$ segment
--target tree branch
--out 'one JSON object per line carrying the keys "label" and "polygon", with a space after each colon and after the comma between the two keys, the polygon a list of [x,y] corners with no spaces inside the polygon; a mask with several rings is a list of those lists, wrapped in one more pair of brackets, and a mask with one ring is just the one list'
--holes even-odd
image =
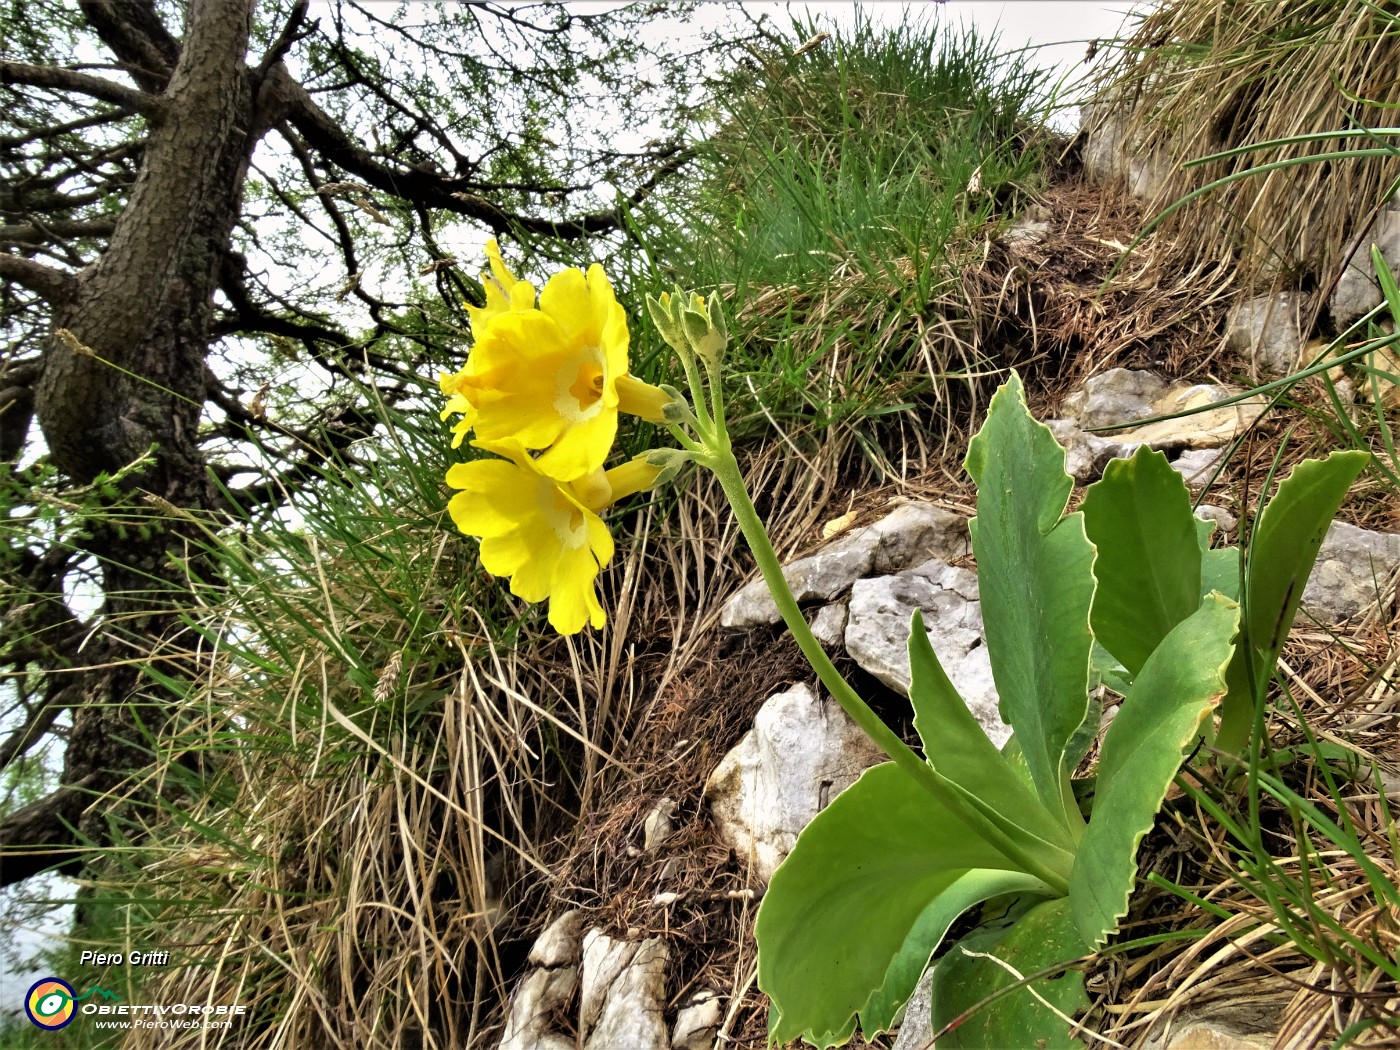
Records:
{"label": "tree branch", "polygon": [[271,68],[280,62],[295,43],[315,30],[317,23],[302,31],[308,10],[308,0],[297,0],[281,32],[260,61],[255,72],[255,83],[261,83]]}
{"label": "tree branch", "polygon": [[93,774],[78,783],[64,786],[47,796],[16,811],[0,822],[0,887],[16,884],[47,869],[55,869],[72,872],[81,862],[84,851],[80,844],[76,829],[84,811],[94,798],[87,786],[97,777]]}
{"label": "tree branch", "polygon": [[[621,218],[615,210],[592,213],[565,220],[551,220],[511,213],[472,193],[462,192],[463,183],[419,167],[391,168],[349,136],[343,126],[321,108],[303,86],[280,68],[270,72],[268,84],[275,83],[289,122],[296,128],[307,144],[348,173],[353,174],[375,188],[408,200],[469,217],[485,224],[498,234],[519,230],[570,240],[617,228]],[[654,177],[628,197],[633,206],[648,196],[661,176],[678,168],[689,156],[679,149],[666,156],[667,163]]]}
{"label": "tree branch", "polygon": [[80,93],[154,118],[160,115],[163,106],[159,97],[106,79],[62,68],[0,59],[0,85],[19,84],[54,90]]}
{"label": "tree branch", "polygon": [[0,245],[36,244],[77,237],[102,237],[112,235],[116,221],[113,217],[95,220],[69,221],[58,220],[42,222],[35,219],[29,223],[0,226]]}
{"label": "tree branch", "polygon": [[54,306],[61,306],[70,300],[75,293],[77,285],[77,279],[65,272],[10,253],[0,252],[0,278],[7,278],[37,294]]}
{"label": "tree branch", "polygon": [[9,764],[29,751],[51,728],[59,716],[65,709],[81,700],[81,689],[74,683],[61,688],[51,687],[41,702],[29,710],[23,723],[0,744],[0,769],[4,769]]}
{"label": "tree branch", "polygon": [[156,95],[164,91],[180,53],[180,43],[168,32],[152,0],[79,0],[79,7],[87,21],[99,37],[128,68],[132,76],[145,90]]}

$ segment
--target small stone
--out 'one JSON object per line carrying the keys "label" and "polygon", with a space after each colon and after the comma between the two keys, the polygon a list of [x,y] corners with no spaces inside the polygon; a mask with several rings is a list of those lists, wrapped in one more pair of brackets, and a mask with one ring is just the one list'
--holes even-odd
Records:
{"label": "small stone", "polygon": [[1114,368],[1087,380],[1082,389],[1064,398],[1063,408],[1084,431],[1134,422],[1152,415],[1154,403],[1168,390],[1168,383],[1151,371]]}
{"label": "small stone", "polygon": [[1135,153],[1128,158],[1128,191],[1131,196],[1150,202],[1161,196],[1173,170],[1172,162],[1165,152],[1159,149],[1144,153]]}
{"label": "small stone", "polygon": [[1250,359],[1261,378],[1275,378],[1289,374],[1297,368],[1309,333],[1305,329],[1304,313],[1307,305],[1305,296],[1295,292],[1283,292],[1276,295],[1260,296],[1245,300],[1234,307],[1227,320],[1227,344]]}
{"label": "small stone", "polygon": [[1188,449],[1180,454],[1171,464],[1172,468],[1181,473],[1188,486],[1194,488],[1199,488],[1209,483],[1224,454],[1223,448],[1203,449]]}
{"label": "small stone", "polygon": [[1323,623],[1337,624],[1372,608],[1380,595],[1384,595],[1400,563],[1400,534],[1372,531],[1335,521],[1330,526],[1302,599],[1302,606],[1307,613]]}
{"label": "small stone", "polygon": [[821,530],[823,540],[829,540],[846,531],[854,522],[859,515],[854,509],[824,523]]}
{"label": "small stone", "polygon": [[1340,332],[1385,300],[1377,279],[1371,251],[1372,244],[1378,247],[1392,272],[1400,271],[1400,195],[1390,200],[1371,226],[1348,245],[1349,262],[1328,303],[1334,324]]}
{"label": "small stone", "polygon": [[662,845],[670,836],[673,830],[672,817],[676,809],[676,803],[671,798],[663,798],[648,814],[644,821],[644,838],[643,851],[650,852]]}
{"label": "small stone", "polygon": [[1237,517],[1224,508],[1209,504],[1201,504],[1195,508],[1195,516],[1201,519],[1215,522],[1217,526],[1217,535],[1232,533],[1238,525]]}
{"label": "small stone", "polygon": [[952,561],[971,553],[970,536],[966,516],[923,503],[908,503],[898,507],[883,519],[869,527],[874,533],[875,545],[871,568],[874,573],[885,574],[899,572],[932,558]]}
{"label": "small stone", "polygon": [[688,998],[687,1003],[679,1008],[671,1039],[672,1050],[712,1050],[715,1043],[715,1035],[722,1019],[722,1001],[718,993],[710,989],[701,989]]}
{"label": "small stone", "polygon": [[578,984],[580,976],[576,967],[534,970],[523,979],[512,996],[503,1035],[498,1050],[574,1050],[574,1041],[550,1029],[550,1022],[554,1013],[564,1007]]}
{"label": "small stone", "polygon": [[1085,141],[1082,153],[1082,160],[1085,172],[1091,182],[1102,184],[1113,184],[1125,171],[1124,150],[1125,122],[1117,99],[1103,98],[1081,105],[1081,126],[1085,132]]}
{"label": "small stone", "polygon": [[[1114,434],[1115,440],[1137,447],[1144,444],[1159,450],[1182,448],[1190,449],[1217,448],[1228,443],[1250,426],[1267,408],[1267,400],[1259,395],[1213,410],[1201,411],[1175,419],[1163,419]],[[1151,416],[1171,416],[1225,400],[1239,393],[1237,389],[1217,384],[1181,384],[1171,388],[1151,405]]]}
{"label": "small stone", "polygon": [[577,909],[571,909],[558,916],[538,937],[531,949],[528,959],[532,965],[548,968],[576,964],[579,959],[583,913]]}
{"label": "small stone", "polygon": [[[1234,396],[1238,391],[1219,384],[1178,384],[1170,387],[1151,372],[1114,369],[1086,382],[1085,387],[1066,398],[1063,405],[1072,418],[1051,420],[1047,424],[1066,452],[1066,470],[1082,484],[1098,476],[1111,459],[1130,456],[1142,445],[1156,450],[1215,449],[1228,443],[1250,426],[1267,407],[1262,396],[1181,417],[1180,413],[1201,408]],[[1092,428],[1114,426],[1151,418],[1157,421],[1101,434],[1087,432]]]}
{"label": "small stone", "polygon": [[833,699],[819,696],[809,685],[801,683],[766,700],[754,720],[754,726],[720,762],[706,784],[704,794],[711,807],[721,840],[735,850],[742,863],[751,863],[754,877],[765,884],[796,842],[798,834],[827,803],[857,779],[863,771],[886,758]]}
{"label": "small stone", "polygon": [[616,940],[594,928],[584,936],[580,1017],[583,1050],[664,1050],[668,1045],[663,1017],[665,1004],[664,991],[668,950],[664,940],[659,937],[638,941]]}
{"label": "small stone", "polygon": [[1245,1033],[1223,1024],[1215,1023],[1194,1023],[1174,1033],[1166,1044],[1166,1050],[1268,1050],[1276,1044],[1273,1035],[1257,1033]]}
{"label": "small stone", "polygon": [[929,640],[946,674],[977,720],[1000,747],[1012,733],[999,717],[997,693],[983,633],[977,576],[973,571],[933,560],[917,568],[895,575],[859,581],[852,587],[845,641],[847,652],[859,666],[906,697],[912,682],[907,648],[913,609],[922,610]]}
{"label": "small stone", "polygon": [[1001,242],[1012,248],[1021,248],[1033,245],[1042,241],[1048,236],[1050,228],[1049,222],[1043,221],[1036,222],[1023,219],[1013,224],[1000,235]]}
{"label": "small stone", "polygon": [[835,648],[841,644],[847,621],[847,607],[845,601],[823,606],[812,619],[810,624],[813,634],[825,648]]}

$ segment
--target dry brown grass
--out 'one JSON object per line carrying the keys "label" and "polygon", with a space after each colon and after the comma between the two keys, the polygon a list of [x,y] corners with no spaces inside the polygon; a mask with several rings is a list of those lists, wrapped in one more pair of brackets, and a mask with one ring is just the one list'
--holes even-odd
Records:
{"label": "dry brown grass", "polygon": [[[1098,111],[1103,117],[1116,108],[1127,117],[1129,147],[1137,157],[1161,150],[1171,171],[1152,206],[1157,210],[1213,181],[1280,160],[1377,143],[1363,138],[1279,145],[1187,168],[1185,162],[1242,146],[1260,144],[1308,133],[1391,127],[1400,92],[1400,29],[1393,4],[1372,5],[1364,0],[1298,0],[1291,2],[1169,0],[1152,10],[1122,47],[1120,61],[1103,72],[1101,98],[1113,100]],[[1153,254],[1161,273],[1201,270],[1217,285],[1282,282],[1286,287],[1326,288],[1343,268],[1352,236],[1367,225],[1398,175],[1393,155],[1306,164],[1236,181],[1177,213],[1159,229],[1168,237]]]}

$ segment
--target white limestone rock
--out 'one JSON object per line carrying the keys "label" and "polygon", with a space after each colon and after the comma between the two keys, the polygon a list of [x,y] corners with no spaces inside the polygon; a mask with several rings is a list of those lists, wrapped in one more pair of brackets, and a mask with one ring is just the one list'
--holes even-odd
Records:
{"label": "white limestone rock", "polygon": [[848,616],[846,602],[841,602],[823,606],[811,619],[809,624],[816,639],[825,647],[829,649],[838,647],[842,643]]}
{"label": "white limestone rock", "polygon": [[1214,522],[1217,527],[1213,535],[1232,534],[1239,523],[1236,516],[1224,508],[1210,504],[1201,504],[1195,508],[1195,516],[1201,519]]}
{"label": "white limestone rock", "polygon": [[928,636],[941,665],[979,723],[999,747],[1012,733],[999,717],[997,693],[983,633],[977,577],[973,571],[935,560],[903,573],[859,581],[852,587],[845,641],[847,652],[859,666],[907,697],[911,680],[907,648],[912,614],[916,607],[922,611]]}
{"label": "white limestone rock", "polygon": [[[902,505],[874,524],[847,532],[814,553],[784,566],[783,575],[799,603],[817,600],[829,602],[846,595],[854,581],[873,572],[895,572],[932,557],[957,558],[969,550],[966,518],[928,504],[911,503]],[[730,598],[721,611],[721,624],[726,627],[743,627],[779,622],[780,615],[763,580],[757,577]]]}
{"label": "white limestone rock", "polygon": [[750,863],[755,878],[765,884],[791,850],[800,832],[828,802],[885,757],[833,699],[819,695],[803,682],[766,700],[755,718],[753,729],[724,757],[709,778],[705,790],[721,840],[735,850],[741,861]]}
{"label": "white limestone rock", "polygon": [[528,960],[533,966],[550,968],[577,964],[580,957],[580,938],[582,930],[583,914],[579,909],[571,909],[558,916],[539,936],[529,952]]}
{"label": "white limestone rock", "polygon": [[674,829],[672,819],[677,807],[673,799],[667,797],[660,800],[648,814],[643,823],[643,851],[651,852],[663,845],[670,837]]}
{"label": "white limestone rock", "polygon": [[577,967],[567,966],[550,969],[537,969],[528,974],[517,987],[512,997],[499,1050],[574,1050],[574,1041],[551,1029],[551,1017],[566,1004],[580,981]]}
{"label": "white limestone rock", "polygon": [[585,934],[583,942],[582,985],[580,995],[580,1030],[583,1050],[666,1050],[669,1046],[664,1018],[666,969],[669,953],[665,941],[660,937],[637,941],[618,940],[595,929]]}
{"label": "white limestone rock", "polygon": [[715,1036],[722,1019],[722,1001],[718,992],[708,988],[702,988],[691,995],[678,1011],[671,1038],[672,1050],[714,1050]]}
{"label": "white limestone rock", "polygon": [[1086,103],[1081,106],[1081,125],[1086,135],[1082,153],[1082,161],[1085,173],[1091,182],[1102,184],[1114,183],[1125,173],[1126,165],[1124,154],[1125,122],[1116,99],[1106,98]]}
{"label": "white limestone rock", "polygon": [[1350,260],[1328,303],[1333,322],[1340,331],[1382,302],[1384,297],[1377,280],[1371,252],[1372,245],[1378,247],[1392,272],[1400,271],[1400,196],[1392,198],[1378,215],[1374,223],[1349,245]]}
{"label": "white limestone rock", "polygon": [[1303,610],[1323,623],[1336,624],[1356,616],[1372,607],[1387,588],[1400,564],[1400,534],[1371,531],[1341,522],[1332,522],[1302,599]]}
{"label": "white limestone rock", "polygon": [[1153,415],[1153,405],[1168,389],[1168,383],[1151,371],[1114,368],[1087,380],[1081,389],[1064,398],[1063,409],[1082,429],[1127,424]]}
{"label": "white limestone rock", "polygon": [[1234,439],[1264,411],[1266,403],[1262,396],[1172,419],[1162,419],[1106,433],[1088,433],[1095,428],[1118,426],[1155,417],[1175,415],[1223,401],[1240,392],[1230,387],[1213,383],[1169,385],[1150,372],[1114,369],[1086,382],[1084,388],[1066,397],[1063,406],[1071,418],[1048,421],[1048,425],[1067,452],[1066,470],[1082,483],[1097,477],[1111,459],[1132,455],[1141,446],[1162,450],[1219,448]]}
{"label": "white limestone rock", "polygon": [[1147,152],[1135,152],[1127,159],[1127,188],[1130,195],[1145,201],[1151,202],[1162,196],[1174,167],[1166,152],[1160,149],[1155,149]]}
{"label": "white limestone rock", "polygon": [[1282,292],[1277,294],[1254,297],[1238,303],[1231,311],[1227,321],[1227,345],[1248,357],[1261,378],[1277,378],[1288,374],[1297,368],[1309,335],[1304,314],[1308,304],[1305,296],[1296,292]]}
{"label": "white limestone rock", "polygon": [[1172,468],[1182,474],[1188,486],[1192,488],[1201,488],[1209,482],[1224,455],[1223,448],[1189,449],[1181,453],[1171,464]]}
{"label": "white limestone rock", "polygon": [[1028,219],[1021,219],[1009,227],[1000,235],[999,240],[1010,248],[1019,249],[1030,247],[1046,239],[1050,231],[1050,223],[1046,221],[1032,221]]}
{"label": "white limestone rock", "polygon": [[931,967],[924,973],[907,1003],[903,1020],[899,1027],[892,1050],[928,1050],[932,1045],[933,1032],[931,1015],[933,971]]}

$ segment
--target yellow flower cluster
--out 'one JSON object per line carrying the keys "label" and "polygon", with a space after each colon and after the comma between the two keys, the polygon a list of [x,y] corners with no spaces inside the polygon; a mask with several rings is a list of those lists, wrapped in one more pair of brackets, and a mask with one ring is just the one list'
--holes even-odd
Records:
{"label": "yellow flower cluster", "polygon": [[454,448],[472,431],[473,445],[501,457],[454,465],[447,474],[448,485],[461,490],[449,501],[448,510],[461,532],[480,538],[482,565],[494,575],[511,577],[511,592],[530,602],[549,601],[548,621],[561,634],[575,634],[588,624],[601,628],[607,620],[594,588],[598,571],[613,557],[613,541],[598,512],[619,500],[653,486],[662,469],[642,457],[604,471],[617,431],[619,411],[660,423],[669,395],[629,375],[627,318],[599,264],[591,266],[587,274],[573,267],[552,276],[537,297],[533,284],[513,277],[493,239],[486,246],[491,269],[483,275],[487,305],[469,308],[473,347],[461,372],[441,375],[440,386],[448,400],[441,417],[462,416],[454,426]]}

